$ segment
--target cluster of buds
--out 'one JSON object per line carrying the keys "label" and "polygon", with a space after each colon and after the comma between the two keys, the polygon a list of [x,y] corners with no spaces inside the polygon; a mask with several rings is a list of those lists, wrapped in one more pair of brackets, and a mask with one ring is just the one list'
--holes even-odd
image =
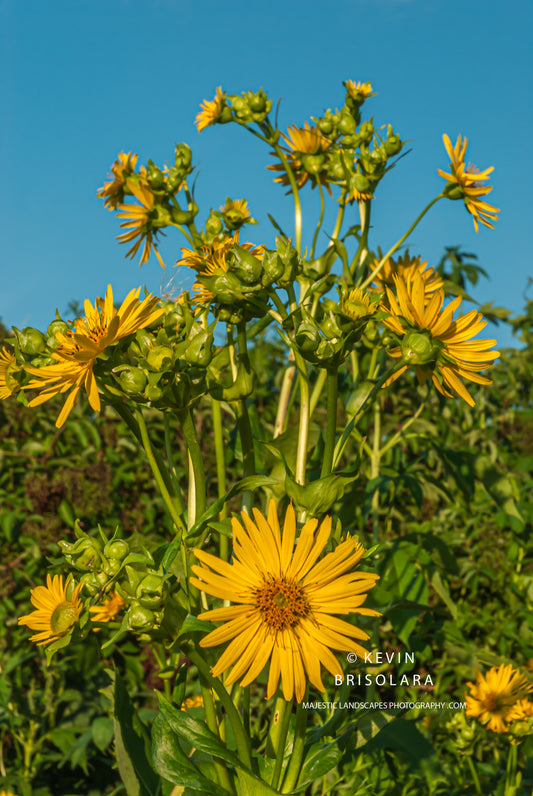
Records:
{"label": "cluster of buds", "polygon": [[106,388],[112,396],[124,395],[141,404],[147,404],[162,409],[184,409],[197,401],[206,392],[205,382],[206,370],[213,356],[213,331],[214,323],[209,326],[202,324],[194,315],[186,292],[176,301],[169,301],[166,305],[164,314],[148,328],[137,330],[125,349],[117,346],[112,359],[102,364],[115,378],[114,386],[106,382]]}
{"label": "cluster of buds", "polygon": [[272,108],[272,101],[268,97],[261,87],[257,92],[248,91],[241,94],[243,95],[228,95],[226,99],[228,106],[232,113],[232,120],[242,124],[246,124],[255,123],[260,124],[265,121]]}
{"label": "cluster of buds", "polygon": [[326,298],[318,306],[314,318],[305,307],[301,307],[287,319],[286,326],[292,326],[294,330],[293,335],[294,344],[305,359],[321,367],[336,368],[344,361],[362,335],[377,309],[379,297],[374,297],[358,288],[341,291],[338,302]]}
{"label": "cluster of buds", "polygon": [[212,209],[205,223],[205,242],[211,244],[216,236],[220,235],[223,231],[227,233],[232,233],[239,230],[246,224],[257,224],[258,222],[251,216],[246,199],[236,200],[227,197],[224,205],[217,210]]}

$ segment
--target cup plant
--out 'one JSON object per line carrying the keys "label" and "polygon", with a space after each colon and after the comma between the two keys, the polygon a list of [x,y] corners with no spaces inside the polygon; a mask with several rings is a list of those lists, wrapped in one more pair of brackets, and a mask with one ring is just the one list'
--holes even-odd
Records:
{"label": "cup plant", "polygon": [[[294,200],[294,230],[289,237],[272,218],[278,233],[273,246],[247,240],[254,222],[245,199],[231,200],[202,216],[194,196],[192,149],[177,143],[172,164],[139,163],[137,154],[120,152],[99,195],[120,220],[120,239],[143,266],[154,256],[164,269],[158,236],[174,227],[184,239],[174,265],[192,270],[196,279],[191,291],[159,298],[134,289],[116,306],[111,285],[72,322],[56,316],[45,332],[26,327],[7,340],[0,353],[0,398],[15,395],[31,408],[52,400],[58,405],[57,428],[66,424],[76,403],[87,399],[92,411],[119,415],[144,453],[168,515],[172,536],[156,549],[132,544],[119,527],[89,534],[77,523],[75,541],[61,541],[61,569],[32,591],[33,612],[20,617],[50,661],[56,653],[98,631],[104,653],[119,647],[126,637],[151,646],[165,687],[150,732],[136,715],[118,670],[112,671],[117,764],[128,794],[193,793],[224,795],[318,792],[332,770],[340,783],[347,751],[366,742],[394,718],[394,711],[365,708],[324,720],[304,706],[311,700],[332,703],[350,697],[344,676],[347,664],[383,647],[377,624],[381,606],[372,597],[382,536],[379,479],[383,456],[400,444],[433,394],[474,407],[470,386],[491,384],[485,372],[497,357],[494,340],[477,338],[487,322],[476,308],[461,314],[462,297],[441,271],[403,247],[426,213],[441,200],[461,200],[476,226],[493,227],[499,210],[486,202],[490,171],[466,165],[467,138],[443,136],[449,167],[440,170],[441,188],[397,241],[378,247],[371,216],[381,182],[404,154],[405,143],[390,124],[378,126],[364,114],[373,86],[347,80],[343,106],[281,132],[265,91],[228,94],[219,87],[213,100],[204,102],[195,122],[200,132],[220,124],[236,124],[262,142],[274,160],[268,167]],[[469,710],[497,733],[513,725],[527,727],[531,717],[526,677],[507,671],[470,685]],[[270,373],[276,417],[261,417],[252,353],[273,336],[283,342],[285,358],[281,372]],[[387,395],[415,375],[420,401],[385,439],[382,432]],[[360,512],[350,504],[354,482],[375,483],[367,513],[370,547],[365,550],[358,537]],[[301,195],[308,187],[317,191],[319,211],[312,233],[304,240]],[[178,477],[176,439],[186,444],[188,480]],[[210,411],[212,436],[203,438],[196,418]],[[239,474],[227,467],[230,443],[239,462]],[[341,403],[338,384],[349,385],[349,400]],[[153,434],[151,422],[156,414],[165,436]],[[328,227],[328,202],[337,208]]]}

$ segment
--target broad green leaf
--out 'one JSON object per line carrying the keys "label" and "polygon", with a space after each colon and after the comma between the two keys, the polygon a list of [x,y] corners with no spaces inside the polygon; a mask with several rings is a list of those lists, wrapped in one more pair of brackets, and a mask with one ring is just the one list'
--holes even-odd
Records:
{"label": "broad green leaf", "polygon": [[114,735],[114,729],[113,720],[107,717],[98,717],[93,720],[91,727],[92,737],[94,744],[102,751],[105,751],[113,739]]}
{"label": "broad green leaf", "polygon": [[435,570],[431,580],[431,584],[439,596],[443,601],[452,615],[453,619],[457,621],[457,608],[441,578],[438,570]]}
{"label": "broad green leaf", "polygon": [[254,775],[242,769],[237,770],[238,780],[238,796],[274,796],[280,792],[276,791],[271,788],[271,787]]}
{"label": "broad green leaf", "polygon": [[358,478],[360,472],[356,471],[355,474],[333,474],[316,480],[304,486],[297,484],[293,478],[287,473],[285,480],[285,484],[287,495],[292,498],[298,507],[304,509],[314,516],[328,512],[336,502],[342,498],[347,487]]}
{"label": "broad green leaf", "polygon": [[328,744],[313,744],[307,751],[295,791],[300,792],[313,782],[324,776],[329,771],[337,765],[342,757],[342,753],[336,743]]}

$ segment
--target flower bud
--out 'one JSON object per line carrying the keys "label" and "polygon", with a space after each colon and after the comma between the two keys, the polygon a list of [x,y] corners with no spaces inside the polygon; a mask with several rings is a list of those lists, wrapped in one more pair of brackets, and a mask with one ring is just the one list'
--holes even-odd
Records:
{"label": "flower bud", "polygon": [[[173,354],[171,347],[159,345],[154,347],[148,351],[146,358],[148,365],[152,370],[157,372],[163,369],[166,369],[171,365]],[[163,368],[163,363],[167,360],[165,368]]]}
{"label": "flower bud", "polygon": [[189,344],[185,352],[184,359],[190,364],[205,367],[209,364],[212,358],[212,354],[213,334],[202,329],[194,335],[189,337]]}
{"label": "flower bud", "polygon": [[138,631],[149,630],[153,628],[155,624],[155,614],[148,608],[142,606],[136,599],[130,603],[130,607],[127,614],[128,620],[128,625],[131,630]]}
{"label": "flower bud", "polygon": [[147,180],[151,188],[156,190],[164,188],[165,184],[165,178],[163,173],[160,168],[149,159],[147,160],[148,165]]}
{"label": "flower bud", "polygon": [[339,133],[343,135],[350,135],[354,133],[356,129],[356,124],[355,120],[351,114],[343,112],[340,119],[339,123],[338,128]]}
{"label": "flower bud", "polygon": [[190,148],[187,144],[183,142],[175,145],[175,167],[181,170],[187,171],[191,165],[192,161],[192,152]]}
{"label": "flower bud", "polygon": [[155,573],[148,573],[139,584],[136,591],[136,596],[142,606],[151,609],[157,609],[161,608],[166,597],[167,587],[163,576]]}
{"label": "flower bud", "polygon": [[66,322],[58,319],[56,319],[49,324],[46,335],[46,342],[48,346],[53,349],[57,348],[60,344],[60,343],[56,336],[57,333],[64,335],[68,332],[70,328]]}
{"label": "flower bud", "polygon": [[129,553],[129,547],[128,543],[123,540],[118,540],[114,541],[111,541],[106,544],[104,548],[104,556],[110,558],[121,560],[125,558]]}
{"label": "flower bud", "polygon": [[107,584],[108,578],[106,574],[102,572],[96,573],[92,572],[85,575],[81,578],[85,590],[92,596],[98,594]]}
{"label": "flower bud", "polygon": [[432,340],[431,335],[428,331],[413,331],[406,334],[402,340],[401,344],[401,348],[403,356],[403,361],[409,364],[423,365],[435,360],[440,349],[437,343]]}
{"label": "flower bud", "polygon": [[145,329],[141,329],[136,331],[135,335],[135,339],[143,356],[146,357],[150,350],[155,344],[155,338]]}
{"label": "flower bud", "polygon": [[127,365],[123,365],[113,369],[114,376],[120,384],[123,391],[128,395],[140,395],[144,390],[146,385],[147,379],[144,371],[140,368]]}
{"label": "flower bud", "polygon": [[154,403],[160,401],[163,397],[164,393],[162,389],[158,385],[152,384],[148,384],[145,390],[145,396],[150,402]]}
{"label": "flower bud", "polygon": [[261,280],[262,264],[260,260],[238,244],[233,247],[234,260],[231,268],[232,272],[246,285],[255,285]]}
{"label": "flower bud", "polygon": [[298,327],[295,337],[295,341],[298,348],[302,353],[312,353],[316,351],[321,341],[321,335],[312,322],[304,321]]}
{"label": "flower bud", "polygon": [[217,213],[212,210],[205,223],[205,230],[208,235],[213,237],[217,235],[222,231],[223,227],[223,223],[221,219]]}
{"label": "flower bud", "polygon": [[301,160],[304,170],[308,173],[315,176],[324,170],[325,156],[322,154],[302,154]]}
{"label": "flower bud", "polygon": [[198,208],[197,204],[193,202],[188,210],[182,210],[181,208],[174,206],[172,207],[170,215],[174,223],[181,225],[187,225],[192,223],[194,219],[198,212]]}
{"label": "flower bud", "polygon": [[361,143],[368,144],[370,143],[374,134],[374,127],[373,122],[372,120],[366,121],[361,124],[358,133]]}
{"label": "flower bud", "polygon": [[362,174],[358,173],[353,175],[350,181],[350,187],[352,190],[354,189],[361,193],[371,192],[372,189],[370,180]]}
{"label": "flower bud", "polygon": [[262,87],[257,93],[248,92],[248,104],[250,108],[255,114],[264,112],[268,112],[268,98]]}
{"label": "flower bud", "polygon": [[21,331],[14,327],[13,328],[21,350],[23,353],[31,356],[43,353],[46,348],[46,343],[44,335],[37,329],[30,327],[24,327]]}
{"label": "flower bud", "polygon": [[277,281],[282,275],[284,271],[284,266],[279,257],[276,251],[268,250],[263,253],[262,263],[263,273],[262,280],[262,284],[266,286],[270,285]]}

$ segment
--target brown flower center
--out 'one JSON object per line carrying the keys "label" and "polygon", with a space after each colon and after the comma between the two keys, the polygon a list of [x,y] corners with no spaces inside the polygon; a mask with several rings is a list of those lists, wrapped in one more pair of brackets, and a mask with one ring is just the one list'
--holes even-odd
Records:
{"label": "brown flower center", "polygon": [[297,625],[301,619],[308,615],[310,611],[309,604],[302,588],[295,583],[284,579],[271,576],[255,593],[257,607],[265,623],[275,630],[280,630]]}

